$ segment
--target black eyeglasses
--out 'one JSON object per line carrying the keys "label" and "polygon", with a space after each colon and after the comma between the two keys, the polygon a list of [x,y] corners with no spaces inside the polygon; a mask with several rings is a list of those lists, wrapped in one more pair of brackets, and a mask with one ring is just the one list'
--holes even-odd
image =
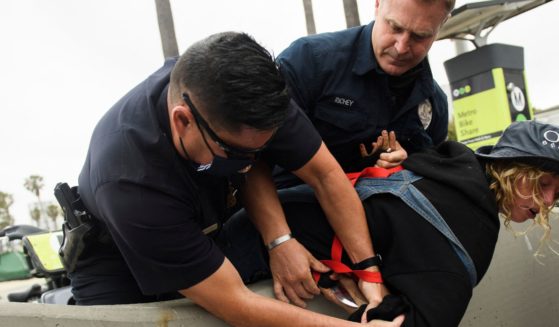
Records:
{"label": "black eyeglasses", "polygon": [[256,158],[260,152],[262,152],[268,145],[273,137],[273,135],[267,143],[262,146],[258,148],[252,149],[247,149],[241,148],[234,146],[228,144],[224,141],[212,130],[207,122],[206,122],[192,102],[187,94],[183,92],[182,96],[185,102],[187,103],[191,110],[195,119],[195,121],[199,129],[201,129],[200,126],[207,132],[212,140],[224,151],[228,158],[248,158],[246,157]]}

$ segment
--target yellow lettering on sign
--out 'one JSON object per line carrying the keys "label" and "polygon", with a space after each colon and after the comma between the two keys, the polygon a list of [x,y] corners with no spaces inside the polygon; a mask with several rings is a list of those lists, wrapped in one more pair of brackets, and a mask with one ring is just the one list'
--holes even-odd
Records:
{"label": "yellow lettering on sign", "polygon": [[474,121],[471,119],[465,119],[458,121],[458,124],[461,129],[462,128],[474,125]]}
{"label": "yellow lettering on sign", "polygon": [[460,136],[466,138],[476,135],[479,133],[480,133],[479,128],[475,127],[476,128],[469,128],[460,130]]}
{"label": "yellow lettering on sign", "polygon": [[457,113],[457,118],[460,119],[461,119],[473,116],[477,114],[477,110],[476,108],[472,108],[470,109],[458,112]]}

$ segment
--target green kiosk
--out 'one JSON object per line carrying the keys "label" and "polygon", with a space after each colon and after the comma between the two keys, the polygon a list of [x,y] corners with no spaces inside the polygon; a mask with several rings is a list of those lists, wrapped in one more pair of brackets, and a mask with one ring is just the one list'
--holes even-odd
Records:
{"label": "green kiosk", "polygon": [[523,48],[504,44],[491,44],[463,54],[445,62],[445,68],[450,82],[455,129],[457,140],[475,149],[481,146],[495,143],[502,132],[511,122],[533,119],[533,113],[527,96],[524,72]]}
{"label": "green kiosk", "polygon": [[543,0],[495,0],[468,4],[456,9],[439,34],[439,39],[449,38],[472,41],[477,49],[463,53],[445,62],[444,65],[450,84],[453,107],[453,119],[457,140],[476,150],[479,146],[495,144],[502,132],[512,122],[533,119],[533,111],[528,96],[524,68],[524,53],[522,47],[503,44],[486,44],[488,34],[501,22],[549,1]]}

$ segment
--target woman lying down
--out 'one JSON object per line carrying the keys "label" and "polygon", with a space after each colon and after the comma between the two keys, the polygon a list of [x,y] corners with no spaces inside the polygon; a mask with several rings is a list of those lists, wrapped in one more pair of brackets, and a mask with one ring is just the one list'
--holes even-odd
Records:
{"label": "woman lying down", "polygon": [[[548,214],[559,196],[559,127],[532,121],[514,123],[505,131],[496,145],[483,147],[474,152],[461,143],[449,141],[434,149],[411,155],[403,162],[401,170],[393,169],[386,178],[374,177],[374,173],[366,173],[357,180],[355,186],[364,204],[374,249],[378,255],[354,266],[334,239],[334,234],[316,201],[290,196],[290,190],[280,191],[286,216],[294,237],[318,259],[329,260],[331,269],[342,273],[322,277],[319,283],[327,297],[353,312],[364,302],[354,282],[363,283],[363,279],[382,282],[387,295],[377,309],[363,313],[364,306],[350,317],[356,321],[375,319],[391,320],[401,314],[405,314],[404,326],[457,326],[464,314],[472,295],[472,290],[486,273],[494,251],[499,229],[499,211],[505,218],[505,224],[535,219],[536,223],[549,230]],[[376,266],[380,273],[375,276],[359,275],[358,271]],[[332,279],[342,279],[332,288]]]}

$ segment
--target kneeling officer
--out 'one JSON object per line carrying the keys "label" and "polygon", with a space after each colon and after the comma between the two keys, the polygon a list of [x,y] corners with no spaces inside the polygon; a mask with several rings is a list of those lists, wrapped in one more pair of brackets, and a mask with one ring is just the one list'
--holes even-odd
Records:
{"label": "kneeling officer", "polygon": [[[100,234],[109,235],[109,240],[94,236],[83,248],[71,276],[73,295],[79,305],[133,303],[163,300],[180,293],[232,325],[257,326],[352,326],[356,324],[312,312],[252,293],[243,283],[253,276],[240,276],[226,256],[228,251],[245,251],[241,244],[234,244],[215,228],[236,209],[236,189],[240,186],[245,204],[269,198],[254,190],[268,190],[272,178],[264,178],[267,187],[257,187],[243,177],[261,159],[294,172],[323,196],[322,204],[328,196],[337,196],[336,214],[337,219],[364,221],[364,214],[356,193],[306,117],[289,99],[285,83],[270,54],[246,34],[228,32],[213,35],[194,44],[179,59],[170,59],[157,71],[129,92],[104,115],[94,130],[85,163],[79,178],[78,194]],[[357,261],[370,257],[373,252],[353,253]],[[243,270],[241,263],[239,271],[253,271],[250,266]],[[397,320],[388,324],[397,326],[402,322]],[[236,235],[235,242],[243,239],[243,235]],[[327,270],[316,263],[314,269]]]}

